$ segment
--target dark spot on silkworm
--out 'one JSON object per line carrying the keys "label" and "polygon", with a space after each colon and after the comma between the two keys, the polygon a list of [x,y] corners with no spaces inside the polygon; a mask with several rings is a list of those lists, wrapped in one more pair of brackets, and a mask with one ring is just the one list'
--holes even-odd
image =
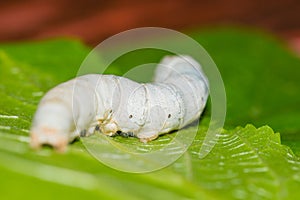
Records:
{"label": "dark spot on silkworm", "polygon": [[134,115],[129,115],[129,118],[132,118],[133,116]]}
{"label": "dark spot on silkworm", "polygon": [[119,135],[116,133],[110,136],[111,137],[115,137]]}
{"label": "dark spot on silkworm", "polygon": [[114,111],[110,110],[109,113],[112,113]]}
{"label": "dark spot on silkworm", "polygon": [[171,114],[168,114],[168,118],[172,117],[171,116]]}
{"label": "dark spot on silkworm", "polygon": [[98,125],[95,126],[95,131],[99,131],[100,130],[100,126]]}
{"label": "dark spot on silkworm", "polygon": [[44,148],[55,149],[55,147],[53,145],[45,143],[44,143],[40,145]]}
{"label": "dark spot on silkworm", "polygon": [[77,137],[72,141],[71,140],[70,144],[73,144],[79,141],[80,139],[81,138]]}
{"label": "dark spot on silkworm", "polygon": [[134,133],[132,132],[128,132],[128,136],[131,137],[135,137]]}
{"label": "dark spot on silkworm", "polygon": [[178,131],[178,129],[174,129],[176,130],[173,130],[166,134],[171,134]]}
{"label": "dark spot on silkworm", "polygon": [[86,132],[87,132],[85,129],[80,132],[80,137],[85,137],[86,136]]}
{"label": "dark spot on silkworm", "polygon": [[122,132],[121,131],[120,136],[128,138],[126,137],[128,137],[128,133]]}
{"label": "dark spot on silkworm", "polygon": [[127,132],[117,131],[116,134],[117,135],[127,138],[130,137],[135,137],[134,133],[133,132],[129,132],[125,133]]}

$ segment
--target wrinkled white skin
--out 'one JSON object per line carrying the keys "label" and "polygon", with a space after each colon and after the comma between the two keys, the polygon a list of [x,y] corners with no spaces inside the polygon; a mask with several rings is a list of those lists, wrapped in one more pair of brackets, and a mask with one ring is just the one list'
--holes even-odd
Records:
{"label": "wrinkled white skin", "polygon": [[162,61],[155,70],[154,83],[140,84],[125,78],[112,75],[106,75],[92,74],[82,76],[59,85],[48,92],[41,101],[36,112],[31,130],[31,147],[37,148],[44,144],[48,144],[60,151],[64,151],[68,143],[72,141],[81,134],[87,136],[94,133],[97,124],[101,132],[112,137],[116,132],[131,133],[136,136],[143,142],[147,142],[157,138],[161,134],[179,129],[198,119],[204,108],[208,97],[208,83],[207,79],[203,73],[199,64],[189,56],[175,56],[171,57],[167,56]]}

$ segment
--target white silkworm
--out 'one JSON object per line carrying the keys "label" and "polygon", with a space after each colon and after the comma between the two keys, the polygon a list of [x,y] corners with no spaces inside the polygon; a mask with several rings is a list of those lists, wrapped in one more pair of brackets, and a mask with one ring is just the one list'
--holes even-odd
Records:
{"label": "white silkworm", "polygon": [[35,114],[31,131],[31,147],[37,148],[44,144],[48,144],[63,152],[69,142],[80,136],[87,136],[93,133],[98,128],[104,134],[111,136],[121,132],[127,134],[138,137],[143,142],[147,142],[157,138],[161,134],[180,129],[199,118],[205,106],[208,96],[208,81],[197,62],[189,56],[166,56],[156,69],[153,83],[149,83],[141,84],[125,78],[112,75],[108,75],[92,74],[81,76],[61,84],[49,91],[42,99]]}

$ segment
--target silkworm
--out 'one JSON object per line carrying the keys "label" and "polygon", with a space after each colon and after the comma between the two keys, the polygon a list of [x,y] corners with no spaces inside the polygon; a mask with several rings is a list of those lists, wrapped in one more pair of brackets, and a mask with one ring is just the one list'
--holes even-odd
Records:
{"label": "silkworm", "polygon": [[69,143],[78,137],[88,136],[94,133],[95,129],[100,131],[104,134],[110,136],[118,135],[133,136],[139,138],[141,142],[148,142],[155,139],[160,135],[171,131],[180,129],[199,118],[205,106],[208,96],[208,81],[199,64],[189,56],[165,56],[155,70],[153,83],[138,83],[126,78],[113,75],[91,74],[81,76],[61,84],[50,90],[41,100],[34,116],[32,126],[30,132],[32,148],[38,148],[44,144],[48,144],[60,151],[64,151]]}

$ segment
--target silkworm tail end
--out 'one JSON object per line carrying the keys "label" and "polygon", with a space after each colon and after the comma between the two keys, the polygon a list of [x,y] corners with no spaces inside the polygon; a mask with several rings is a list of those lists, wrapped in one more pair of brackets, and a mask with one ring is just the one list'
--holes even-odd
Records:
{"label": "silkworm tail end", "polygon": [[34,132],[31,132],[30,137],[30,147],[35,150],[38,150],[42,148],[42,146],[47,145],[53,147],[57,152],[62,153],[66,152],[68,143],[69,143],[67,138],[64,137],[56,134],[52,135],[44,134],[38,134]]}

